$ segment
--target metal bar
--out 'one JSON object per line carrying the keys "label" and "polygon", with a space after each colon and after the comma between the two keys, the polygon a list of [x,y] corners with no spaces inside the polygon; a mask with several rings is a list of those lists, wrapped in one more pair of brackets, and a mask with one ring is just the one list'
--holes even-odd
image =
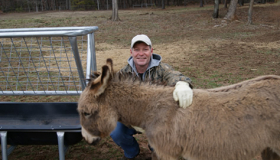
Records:
{"label": "metal bar", "polygon": [[[27,29],[19,29],[18,31],[10,29],[1,29],[0,32],[0,38],[4,38],[19,37],[36,37],[41,36],[45,37],[54,36],[74,36],[85,35],[93,32],[99,28],[95,26],[91,28],[75,28],[73,29],[69,28],[61,29],[49,28],[45,28],[45,31],[42,27],[42,30],[38,30],[34,29],[34,30],[27,31]],[[45,32],[42,32],[43,31]]]}
{"label": "metal bar", "polygon": [[[29,84],[32,88],[33,92],[34,90],[33,85],[32,85],[27,72],[26,71],[22,61],[18,52],[14,43],[13,42],[13,38],[11,38],[12,43],[16,53],[18,57],[23,70],[27,78]],[[18,82],[19,84],[19,79]]]}
{"label": "metal bar", "polygon": [[[32,58],[31,51],[29,49],[25,40],[25,38],[23,38],[23,39],[25,43],[26,49],[27,47],[27,51],[29,54],[29,58],[32,63],[35,70],[38,78],[42,87],[43,87],[44,92],[45,91],[44,86],[42,84],[41,77],[40,79],[39,73],[35,64],[34,63],[33,59]],[[35,91],[34,89],[33,91]]]}
{"label": "metal bar", "polygon": [[93,32],[94,31],[98,29],[98,27],[96,26],[83,26],[81,27],[51,27],[35,28],[24,28],[8,29],[0,29],[0,32],[25,32],[42,31],[56,31],[73,30],[88,30]]}
{"label": "metal bar", "polygon": [[[64,47],[67,59],[67,60],[69,63],[68,62],[70,71],[69,75],[70,73],[72,77],[72,79],[74,80],[74,78],[71,65],[68,54],[66,50],[65,42],[64,41],[62,37],[62,42]],[[74,82],[74,85],[77,92],[78,90],[78,89],[76,85],[76,82],[74,81],[72,82]],[[71,76],[69,76],[69,77],[70,77]]]}
{"label": "metal bar", "polygon": [[88,39],[87,44],[88,42],[87,49],[87,62],[86,75],[86,79],[89,79],[90,77],[91,71],[95,71],[97,70],[96,61],[95,44],[94,37],[94,33],[92,33],[87,35]]}
{"label": "metal bar", "polygon": [[[0,65],[0,69],[3,75],[3,77],[5,77],[6,81],[10,88],[12,88],[10,83],[9,82],[7,76],[6,77],[4,72],[1,67]],[[0,87],[2,93],[5,91]],[[9,91],[12,93],[13,93],[13,91]],[[7,86],[6,85],[6,87],[7,87]]]}
{"label": "metal bar", "polygon": [[59,160],[65,160],[65,153],[64,140],[64,136],[65,132],[57,132],[58,143],[59,153]]}
{"label": "metal bar", "polygon": [[2,160],[8,160],[7,155],[8,157],[7,152],[7,131],[2,131],[0,132],[1,138],[1,142],[2,156]]}
{"label": "metal bar", "polygon": [[[4,53],[8,61],[10,66],[12,66],[10,59],[7,54],[5,50],[3,50]],[[14,77],[15,75],[17,80],[19,79],[13,67],[11,67],[12,73],[13,71]],[[8,75],[9,75],[9,74],[4,77],[6,77],[7,84],[8,83],[11,88],[12,91],[12,86],[10,84],[8,78],[9,80],[8,76],[9,77]],[[20,83],[17,81],[17,82],[22,90],[23,90],[21,83]],[[1,42],[1,47],[4,48],[2,43]],[[11,45],[11,50],[12,48],[12,43]],[[4,71],[3,74],[4,76]],[[10,73],[9,71],[8,73]]]}
{"label": "metal bar", "polygon": [[1,91],[1,95],[8,95],[6,96],[10,95],[8,96],[13,95],[78,95],[82,93],[82,91]]}
{"label": "metal bar", "polygon": [[14,149],[15,149],[17,145],[11,145],[7,150],[7,155],[10,155]]}
{"label": "metal bar", "polygon": [[[51,76],[49,69],[48,69],[46,61],[42,53],[42,49],[40,43],[39,44],[38,38],[36,38],[38,46],[39,46],[41,56],[43,60],[46,70],[47,70],[48,76]],[[51,83],[54,88],[54,85],[52,81],[52,78],[49,79],[51,79]],[[41,42],[42,44],[42,40],[41,38]],[[48,89],[48,86],[47,87]]]}
{"label": "metal bar", "polygon": [[[50,38],[50,42],[53,55],[57,66],[58,72],[59,70],[59,75],[58,79],[61,78],[64,88],[66,89],[65,84],[60,74],[61,74],[60,66],[58,64],[57,58],[55,54],[51,39]],[[77,47],[77,42],[76,45]],[[79,60],[80,62],[80,59]],[[58,81],[59,83],[59,80]]]}
{"label": "metal bar", "polygon": [[86,84],[85,80],[86,82],[86,80],[83,73],[83,70],[80,58],[79,52],[77,46],[77,38],[75,37],[69,37],[70,45],[71,43],[73,53],[75,58],[76,65],[78,70],[79,78],[80,76],[80,81],[82,88],[85,88]]}

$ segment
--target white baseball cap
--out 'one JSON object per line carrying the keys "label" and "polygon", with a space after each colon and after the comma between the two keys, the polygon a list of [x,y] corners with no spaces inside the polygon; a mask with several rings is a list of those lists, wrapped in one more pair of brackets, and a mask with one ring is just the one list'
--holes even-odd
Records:
{"label": "white baseball cap", "polygon": [[142,34],[140,35],[136,35],[136,36],[132,38],[131,43],[131,47],[132,49],[135,43],[141,41],[139,42],[143,42],[150,46],[152,46],[152,45],[151,41],[147,35]]}

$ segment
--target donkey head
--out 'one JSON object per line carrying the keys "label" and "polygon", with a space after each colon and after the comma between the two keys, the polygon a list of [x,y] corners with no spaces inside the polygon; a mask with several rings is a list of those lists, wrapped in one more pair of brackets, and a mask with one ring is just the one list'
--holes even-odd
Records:
{"label": "donkey head", "polygon": [[78,102],[78,110],[80,117],[80,121],[82,128],[82,135],[88,143],[95,143],[99,141],[101,137],[104,137],[109,135],[111,131],[115,128],[117,121],[117,113],[113,109],[109,107],[105,97],[106,92],[105,91],[112,78],[113,73],[112,60],[107,58],[107,64],[103,66],[100,74],[94,73],[95,77],[93,80],[89,81],[88,86],[84,90],[81,95]]}

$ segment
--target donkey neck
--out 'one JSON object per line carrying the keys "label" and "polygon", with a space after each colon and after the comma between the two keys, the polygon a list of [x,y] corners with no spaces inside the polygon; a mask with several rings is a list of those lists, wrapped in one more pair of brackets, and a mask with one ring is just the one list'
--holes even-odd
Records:
{"label": "donkey neck", "polygon": [[173,91],[173,87],[167,87],[154,85],[150,85],[145,83],[140,85],[140,82],[132,83],[127,82],[119,83],[121,82],[114,83],[112,82],[107,88],[107,97],[110,97],[109,104],[111,106],[117,111],[118,115],[118,120],[128,126],[132,125],[145,129],[147,125],[153,121],[156,114],[162,114],[166,113],[161,110],[169,110],[173,107],[165,104],[171,103],[175,103],[172,95]]}

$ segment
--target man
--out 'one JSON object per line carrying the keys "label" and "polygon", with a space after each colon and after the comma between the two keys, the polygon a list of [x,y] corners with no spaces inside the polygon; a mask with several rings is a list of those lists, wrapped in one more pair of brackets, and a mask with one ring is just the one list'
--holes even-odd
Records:
{"label": "man", "polygon": [[[121,73],[127,73],[136,74],[142,80],[146,80],[160,82],[166,82],[167,85],[174,86],[175,84],[175,89],[173,93],[174,100],[179,102],[180,107],[186,108],[187,106],[191,105],[193,95],[191,82],[190,78],[183,75],[179,72],[174,70],[170,66],[166,64],[161,62],[161,56],[153,53],[152,43],[148,36],[142,34],[134,37],[131,42],[131,47],[130,52],[131,56],[128,60],[128,65],[120,70]],[[137,133],[135,129],[129,128],[118,121],[116,128],[110,135],[116,144],[120,146],[124,151],[124,155],[123,160],[129,159],[133,159],[138,155],[140,151],[139,146],[133,135]]]}

